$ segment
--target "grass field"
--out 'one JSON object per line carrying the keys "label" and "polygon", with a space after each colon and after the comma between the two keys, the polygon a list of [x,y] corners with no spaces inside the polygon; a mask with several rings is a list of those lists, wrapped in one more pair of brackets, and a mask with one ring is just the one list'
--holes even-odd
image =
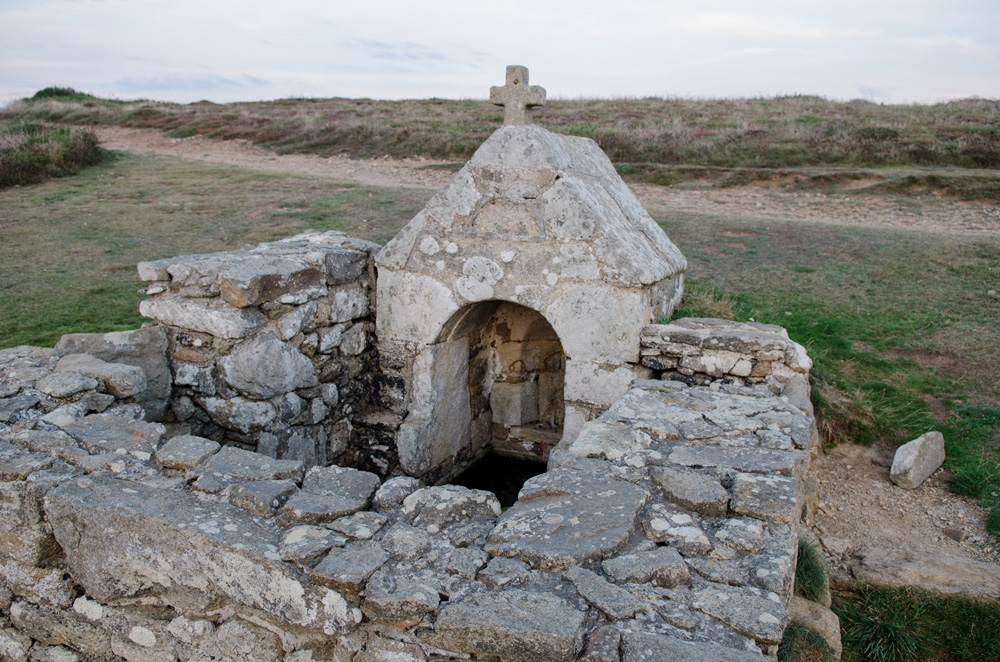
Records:
{"label": "grass field", "polygon": [[[656,217],[691,263],[685,299],[678,313],[779,323],[810,350],[819,420],[827,443],[899,443],[931,428],[945,432],[952,488],[993,509],[988,527],[1000,534],[1000,296],[1000,237],[854,227],[668,211]],[[20,344],[52,345],[62,333],[133,328],[141,323],[135,262],[188,253],[216,251],[279,238],[307,229],[335,229],[383,243],[431,197],[433,190],[367,187],[298,175],[277,175],[162,157],[113,154],[72,177],[0,191],[0,348]],[[673,100],[557,101],[539,115],[539,124],[597,138],[631,179],[715,186],[788,175],[789,186],[839,186],[871,171],[888,183],[873,195],[907,194],[912,205],[922,205],[920,182],[937,182],[944,196],[991,198],[1000,178],[991,157],[1000,121],[995,102],[979,100],[925,107],[884,107],[858,102],[842,104],[805,97],[766,100],[693,101]],[[484,102],[430,101],[307,100],[218,106],[126,103],[60,95],[3,108],[0,119],[160,127],[180,138],[193,133],[246,138],[277,150],[360,155],[428,155],[462,159],[498,124],[499,112]],[[997,609],[908,593],[872,592],[839,603],[845,625],[862,634],[845,639],[850,659],[884,659],[865,652],[863,632],[872,622],[901,622],[930,641],[914,659],[957,660],[996,659]],[[672,130],[680,149],[656,152]],[[895,131],[857,134],[865,126]],[[922,143],[934,157],[916,158]]]}
{"label": "grass field", "polygon": [[[691,179],[707,179],[725,185],[778,176],[794,179],[800,186],[825,187],[872,177],[871,168],[907,166],[907,173],[888,179],[883,188],[897,190],[930,186],[962,197],[1000,200],[1000,103],[986,99],[969,99],[931,105],[882,105],[859,100],[840,102],[809,96],[744,99],[553,99],[533,114],[537,123],[551,130],[594,138],[623,173],[663,185]],[[14,118],[79,125],[114,125],[163,129],[177,139],[201,134],[216,139],[245,139],[279,153],[346,154],[356,157],[423,156],[464,161],[501,122],[502,110],[484,100],[452,100],[290,99],[267,102],[216,104],[207,101],[186,105],[147,101],[104,100],[66,88],[45,88],[32,97],[0,109],[0,120]]]}

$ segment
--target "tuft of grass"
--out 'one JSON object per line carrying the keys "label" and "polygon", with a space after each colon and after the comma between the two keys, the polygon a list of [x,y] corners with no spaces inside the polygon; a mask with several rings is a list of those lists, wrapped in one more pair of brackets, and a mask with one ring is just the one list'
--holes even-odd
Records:
{"label": "tuft of grass", "polygon": [[857,595],[835,596],[833,609],[840,619],[844,654],[843,659],[851,661],[900,662],[915,660],[938,660],[942,662],[977,662],[997,659],[1000,648],[1000,604],[953,596],[947,597],[914,589],[897,589],[865,585]]}
{"label": "tuft of grass", "polygon": [[35,122],[0,122],[0,189],[18,185],[34,184],[52,177],[60,177],[75,174],[85,167],[95,165],[101,161],[104,155],[93,132],[85,130]]}
{"label": "tuft of grass", "polygon": [[777,652],[777,658],[779,662],[837,662],[834,652],[828,645],[822,635],[806,626],[797,624],[787,626]]}
{"label": "tuft of grass", "polygon": [[167,132],[167,134],[170,138],[181,139],[192,137],[198,135],[198,129],[191,127],[187,127],[185,128],[173,129]]}
{"label": "tuft of grass", "polygon": [[805,538],[800,537],[798,543],[798,553],[795,571],[795,582],[796,590],[807,600],[818,602],[827,589],[828,583],[828,575],[822,553],[816,545]]}

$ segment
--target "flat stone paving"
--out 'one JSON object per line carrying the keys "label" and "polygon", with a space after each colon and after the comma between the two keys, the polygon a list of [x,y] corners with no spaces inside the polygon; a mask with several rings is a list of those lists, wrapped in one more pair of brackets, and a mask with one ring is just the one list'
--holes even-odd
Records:
{"label": "flat stone paving", "polygon": [[[802,481],[811,459],[814,419],[782,398],[746,387],[690,387],[677,382],[637,380],[624,398],[601,417],[586,424],[578,442],[553,448],[548,472],[526,481],[517,502],[503,513],[492,493],[455,486],[422,487],[411,479],[394,479],[382,487],[374,474],[341,467],[311,468],[244,450],[182,439],[160,443],[157,433],[142,437],[142,453],[107,453],[105,444],[43,445],[37,439],[62,433],[40,421],[31,435],[0,434],[0,486],[15,495],[26,480],[50,487],[43,512],[65,554],[68,572],[90,599],[121,605],[152,600],[183,612],[195,603],[268,621],[275,630],[323,637],[347,635],[368,622],[399,628],[406,638],[385,645],[499,657],[504,660],[653,659],[761,660],[780,640],[788,620],[784,606],[792,591],[797,536],[793,528],[802,510]],[[80,419],[69,429],[78,440],[95,438],[107,430],[134,430],[137,422],[102,415]],[[0,535],[26,540],[39,525],[11,517]],[[189,645],[160,630],[157,647],[180,650]],[[139,625],[141,612],[115,606]],[[128,459],[110,471],[104,457]]]}

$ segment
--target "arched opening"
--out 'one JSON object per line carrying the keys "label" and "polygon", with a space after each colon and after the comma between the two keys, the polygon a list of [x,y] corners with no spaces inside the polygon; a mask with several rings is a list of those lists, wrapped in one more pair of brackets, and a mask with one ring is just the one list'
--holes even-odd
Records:
{"label": "arched opening", "polygon": [[[454,357],[460,353],[467,357],[467,387],[469,425],[450,426],[456,435],[468,429],[468,440],[449,440],[452,448],[461,449],[455,456],[455,465],[440,478],[450,480],[484,456],[494,455],[528,462],[543,463],[547,461],[549,451],[561,439],[564,414],[564,389],[566,358],[558,335],[539,312],[511,302],[488,301],[469,305],[456,312],[439,334],[435,346]],[[454,416],[456,411],[465,416],[464,394],[453,384],[451,402],[440,408],[438,413]],[[448,361],[453,365],[466,361]],[[544,471],[543,464],[534,473]],[[507,473],[517,473],[512,467]]]}

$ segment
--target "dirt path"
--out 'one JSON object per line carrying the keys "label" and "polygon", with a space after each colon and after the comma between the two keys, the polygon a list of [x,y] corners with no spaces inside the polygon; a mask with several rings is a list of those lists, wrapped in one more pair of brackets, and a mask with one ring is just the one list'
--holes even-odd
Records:
{"label": "dirt path", "polygon": [[[823,501],[816,528],[839,574],[848,576],[857,551],[873,547],[889,550],[933,547],[961,564],[1000,560],[1000,543],[983,528],[984,511],[972,500],[947,492],[944,472],[939,472],[917,490],[905,491],[891,484],[888,477],[891,456],[883,450],[842,445],[821,458],[817,468]],[[791,193],[759,186],[707,189],[639,185],[632,187],[643,204],[656,216],[679,212],[863,226],[905,228],[1000,236],[1000,206],[940,198],[897,198],[890,196],[830,196],[808,193]],[[444,186],[453,174],[447,169],[426,168],[446,163],[421,159],[355,159],[301,155],[277,155],[244,142],[219,142],[203,138],[171,139],[161,130],[103,128],[97,130],[102,143],[109,148],[138,153],[149,152],[267,171],[300,173],[375,186],[402,186],[435,189]]]}
{"label": "dirt path", "polygon": [[[930,195],[918,198],[872,195],[826,195],[819,193],[789,192],[766,186],[752,186],[712,189],[631,184],[633,191],[655,217],[675,212],[846,225],[918,229],[968,234],[1000,236],[1000,205],[962,201]],[[443,187],[452,176],[450,170],[435,167],[449,163],[424,159],[350,159],[344,156],[322,157],[302,154],[278,155],[244,141],[215,141],[199,136],[182,139],[169,138],[163,130],[106,127],[95,129],[104,147],[132,152],[166,154],[213,163],[226,164],[265,171],[299,173],[375,186],[399,186],[437,189]]]}

